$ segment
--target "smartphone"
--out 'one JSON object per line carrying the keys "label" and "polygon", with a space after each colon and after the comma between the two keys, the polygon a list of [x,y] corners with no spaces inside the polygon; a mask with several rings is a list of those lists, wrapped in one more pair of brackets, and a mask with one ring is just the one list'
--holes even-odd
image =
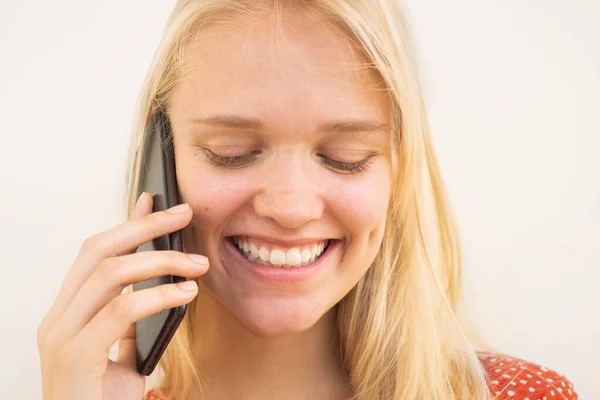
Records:
{"label": "smartphone", "polygon": [[[162,110],[158,110],[151,116],[145,132],[145,138],[141,166],[141,181],[139,195],[143,192],[149,192],[153,197],[153,212],[162,211],[179,204],[175,170],[175,161],[172,140],[170,123],[167,116]],[[148,376],[152,373],[183,318],[186,311],[186,304],[156,313],[140,320],[135,323],[135,329],[137,356],[137,369],[140,374]],[[183,251],[181,231],[178,231],[162,236],[140,246],[136,252],[166,250]],[[133,284],[133,291],[154,287],[160,285],[184,281],[185,277],[166,275]]]}

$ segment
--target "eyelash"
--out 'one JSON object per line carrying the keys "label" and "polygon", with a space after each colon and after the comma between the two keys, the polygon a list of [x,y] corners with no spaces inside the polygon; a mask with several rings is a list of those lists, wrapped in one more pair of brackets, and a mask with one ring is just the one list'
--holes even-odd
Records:
{"label": "eyelash", "polygon": [[219,155],[211,151],[206,149],[208,156],[209,161],[213,164],[219,166],[238,167],[251,161],[253,161],[254,157],[257,152],[254,152],[241,155],[233,156],[228,157]]}
{"label": "eyelash", "polygon": [[369,156],[358,162],[352,163],[344,162],[336,160],[324,156],[320,156],[327,161],[325,162],[336,169],[352,173],[359,172],[365,170],[370,166],[372,162],[371,157],[373,156]]}
{"label": "eyelash", "polygon": [[[205,148],[209,160],[213,165],[231,167],[240,167],[254,160],[257,153],[260,152],[255,152],[234,156],[221,156]],[[329,165],[338,170],[354,173],[365,170],[372,164],[372,155],[365,158],[359,162],[351,163],[335,160],[325,156],[321,155],[319,156]]]}

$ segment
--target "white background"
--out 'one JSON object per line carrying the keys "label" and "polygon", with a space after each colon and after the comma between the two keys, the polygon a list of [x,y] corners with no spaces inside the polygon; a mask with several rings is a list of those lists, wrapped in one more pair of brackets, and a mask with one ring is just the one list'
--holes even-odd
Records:
{"label": "white background", "polygon": [[[479,327],[491,343],[515,355],[535,361],[565,374],[574,384],[583,399],[600,399],[600,27],[600,3],[595,0],[406,0],[407,10],[414,34],[435,143],[463,239],[467,272],[468,300]],[[2,398],[41,399],[36,328],[53,299],[84,238],[118,223],[124,217],[123,201],[129,136],[136,96],[174,1],[124,0],[83,1],[0,0],[0,96],[1,136],[0,178],[1,268],[6,280],[0,293],[2,361],[0,375]]]}

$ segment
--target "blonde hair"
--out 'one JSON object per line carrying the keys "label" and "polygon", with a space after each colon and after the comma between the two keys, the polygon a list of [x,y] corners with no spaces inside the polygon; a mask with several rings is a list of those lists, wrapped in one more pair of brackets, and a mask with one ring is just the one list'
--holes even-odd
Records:
{"label": "blonde hair", "polygon": [[[462,276],[458,238],[445,197],[444,187],[434,152],[407,26],[396,0],[264,0],[179,0],[171,15],[140,95],[138,114],[134,127],[131,160],[128,177],[127,204],[130,213],[139,192],[139,176],[145,126],[155,107],[167,109],[170,95],[182,78],[181,73],[186,47],[194,36],[213,23],[237,16],[249,16],[272,7],[279,13],[281,7],[293,4],[315,17],[330,21],[350,34],[370,64],[382,77],[393,106],[393,165],[395,177],[383,241],[378,255],[366,274],[338,305],[338,324],[344,364],[348,374],[355,400],[382,399],[398,400],[403,399],[483,400],[492,398],[488,380],[472,341],[466,334],[466,325],[458,320]],[[195,300],[189,306],[186,316],[160,363],[164,375],[160,385],[176,399],[188,398],[193,387],[201,387],[200,373],[193,360]]]}

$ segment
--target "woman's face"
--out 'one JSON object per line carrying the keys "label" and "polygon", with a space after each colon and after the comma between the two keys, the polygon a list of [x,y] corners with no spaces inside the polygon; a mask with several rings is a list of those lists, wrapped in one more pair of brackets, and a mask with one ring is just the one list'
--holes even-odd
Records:
{"label": "woman's face", "polygon": [[283,36],[276,32],[275,20],[266,18],[213,29],[200,35],[198,45],[187,54],[186,81],[177,86],[170,104],[179,188],[183,201],[190,203],[194,215],[191,223],[184,231],[184,249],[209,256],[210,271],[201,278],[201,283],[241,322],[257,333],[271,335],[302,331],[312,326],[354,287],[373,261],[381,244],[391,186],[391,170],[389,141],[390,105],[377,74],[356,67],[358,51],[334,28],[316,28],[297,16],[285,14]]}

